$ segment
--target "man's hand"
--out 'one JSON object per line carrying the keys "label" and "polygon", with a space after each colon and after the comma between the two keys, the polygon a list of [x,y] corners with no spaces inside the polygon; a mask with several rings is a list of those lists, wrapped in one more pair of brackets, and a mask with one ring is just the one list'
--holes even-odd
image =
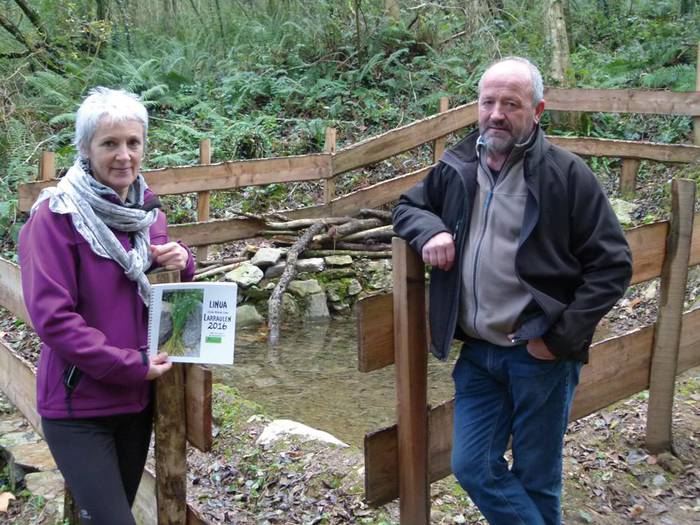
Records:
{"label": "man's hand", "polygon": [[169,361],[167,353],[162,352],[154,356],[149,357],[149,369],[145,378],[147,380],[152,380],[157,378],[161,376],[166,372],[171,369],[173,363]]}
{"label": "man's hand", "polygon": [[527,348],[528,353],[537,359],[544,360],[555,360],[556,356],[552,354],[542,339],[543,338],[536,338],[528,341]]}
{"label": "man's hand", "polygon": [[186,266],[189,256],[188,251],[176,242],[170,242],[162,245],[151,245],[151,254],[156,262],[167,270],[184,270]]}
{"label": "man's hand", "polygon": [[426,242],[422,249],[422,257],[424,262],[445,271],[450,270],[453,265],[455,253],[454,241],[451,234],[447,232],[441,232],[434,236]]}

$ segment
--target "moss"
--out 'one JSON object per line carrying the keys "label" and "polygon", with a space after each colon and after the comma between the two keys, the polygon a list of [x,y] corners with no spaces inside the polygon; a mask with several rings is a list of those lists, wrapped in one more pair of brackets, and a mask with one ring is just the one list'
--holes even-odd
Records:
{"label": "moss", "polygon": [[217,424],[221,427],[235,430],[242,429],[250,417],[254,415],[265,415],[265,410],[258,404],[243,398],[236,388],[217,383],[213,385],[212,415]]}

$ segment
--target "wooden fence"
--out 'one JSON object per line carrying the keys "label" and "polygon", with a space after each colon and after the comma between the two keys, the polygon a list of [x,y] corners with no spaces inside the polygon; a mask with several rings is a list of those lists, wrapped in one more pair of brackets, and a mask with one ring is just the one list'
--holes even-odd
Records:
{"label": "wooden fence", "polygon": [[[341,196],[335,196],[335,180],[343,173],[370,165],[428,143],[433,145],[433,162],[437,162],[445,146],[445,136],[477,123],[476,102],[449,109],[444,98],[437,114],[336,151],[334,130],[327,130],[324,153],[292,157],[211,163],[210,142],[204,141],[200,147],[200,165],[159,169],[144,172],[148,184],[159,195],[198,193],[198,222],[170,226],[170,235],[198,247],[253,237],[265,227],[262,220],[244,218],[209,220],[209,192],[259,185],[322,180],[324,199],[323,204],[284,212],[291,219],[347,215],[391,202],[425,176],[433,166],[425,167]],[[549,88],[545,94],[548,109],[570,111],[628,112],[685,115],[693,116],[696,128],[700,130],[700,92],[681,93],[629,90],[566,90]],[[582,378],[581,392],[591,392],[591,400],[577,401],[575,416],[604,407],[614,396],[617,400],[648,385],[644,370],[649,358],[654,329],[647,327],[618,342],[604,342],[593,348],[592,356],[605,355],[605,348],[616,346],[631,357],[629,373],[616,385],[606,385],[604,378],[620,366],[620,360],[602,365],[606,358],[593,357]],[[553,142],[584,156],[618,157],[624,159],[620,185],[627,191],[633,191],[637,169],[641,160],[671,163],[688,163],[700,160],[700,135],[695,135],[695,145],[673,145],[574,137],[549,137]],[[392,312],[393,298],[380,296],[365,300],[360,304],[359,316],[363,329],[359,335],[360,369],[368,371],[392,363],[394,339],[393,322],[387,322],[386,312]],[[374,433],[366,442],[368,500],[375,504],[396,497],[399,489],[396,474],[396,427]],[[35,405],[33,368],[0,341],[0,386],[40,433]],[[668,223],[659,223],[627,232],[635,254],[635,283],[659,276]],[[434,429],[445,427],[451,419],[451,401],[429,412],[429,432],[421,437],[421,429],[415,426],[416,438],[429,441],[430,479],[438,479],[449,471],[449,438],[435,433]],[[19,318],[29,322],[22,300],[17,266],[0,259],[0,304]],[[57,184],[53,153],[43,152],[40,167],[40,180],[19,186],[19,210],[27,212],[41,189]],[[136,507],[145,522],[155,522],[154,479],[146,473]],[[684,331],[679,369],[696,362],[695,341]],[[693,312],[684,325],[700,327],[700,317]],[[187,508],[187,523],[203,523],[192,510]],[[690,261],[699,262],[696,238]],[[586,382],[600,386],[602,394],[584,386]],[[400,366],[420,376],[410,362]],[[384,325],[373,323],[373,319],[383,319]]]}
{"label": "wooden fence", "polygon": [[[425,269],[419,255],[413,252],[404,241],[394,238],[394,293],[365,298],[358,302],[358,363],[360,371],[367,372],[395,364],[397,380],[397,424],[365,435],[365,488],[367,502],[377,506],[400,497],[402,524],[425,524],[429,515],[428,484],[449,475],[454,398],[433,408],[426,404],[426,364],[428,344],[425,309]],[[589,363],[583,368],[572,411],[572,419],[581,418],[649,387],[657,368],[672,370],[660,384],[672,393],[676,374],[700,364],[700,307],[691,311],[680,317],[685,292],[688,266],[700,264],[700,215],[693,212],[695,196],[694,183],[683,181],[686,188],[683,210],[679,210],[677,195],[678,180],[673,182],[674,207],[671,225],[666,221],[636,228],[625,232],[633,254],[633,284],[661,276],[660,314],[656,325],[644,327],[622,336],[607,339],[591,346]],[[672,396],[662,414],[650,411],[648,419],[667,417],[666,425],[660,425],[664,439],[670,440],[670,409]],[[672,303],[675,311],[670,330],[661,313]],[[656,395],[653,386],[649,400]]]}

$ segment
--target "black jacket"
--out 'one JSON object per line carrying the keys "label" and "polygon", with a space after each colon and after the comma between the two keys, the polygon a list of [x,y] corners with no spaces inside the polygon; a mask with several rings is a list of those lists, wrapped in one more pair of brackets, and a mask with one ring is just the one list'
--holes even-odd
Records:
{"label": "black jacket", "polygon": [[[522,341],[541,336],[552,353],[561,358],[587,362],[589,348],[596,325],[623,294],[629,283],[632,271],[630,250],[618,221],[593,173],[579,157],[548,142],[538,128],[533,145],[524,156],[524,172],[528,194],[515,264],[518,276],[534,298],[536,313],[523,318],[515,337]],[[435,235],[444,231],[452,233],[455,240],[455,262],[450,272],[432,268],[430,286],[430,303],[431,351],[440,359],[446,360],[453,337],[463,338],[457,322],[460,302],[462,262],[476,186],[477,160],[475,146],[478,132],[473,132],[444,154],[441,160],[425,179],[401,196],[393,214],[395,231],[420,253],[424,244]]]}

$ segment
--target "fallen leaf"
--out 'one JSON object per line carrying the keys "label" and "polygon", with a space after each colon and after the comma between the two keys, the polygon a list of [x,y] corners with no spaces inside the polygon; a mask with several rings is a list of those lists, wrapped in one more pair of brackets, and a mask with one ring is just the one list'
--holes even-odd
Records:
{"label": "fallen leaf", "polygon": [[16,499],[14,495],[10,492],[5,492],[1,494],[0,495],[0,512],[5,513],[7,512],[9,504],[10,501]]}

